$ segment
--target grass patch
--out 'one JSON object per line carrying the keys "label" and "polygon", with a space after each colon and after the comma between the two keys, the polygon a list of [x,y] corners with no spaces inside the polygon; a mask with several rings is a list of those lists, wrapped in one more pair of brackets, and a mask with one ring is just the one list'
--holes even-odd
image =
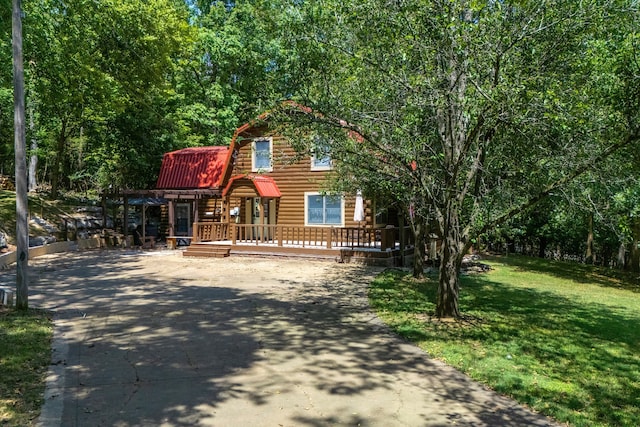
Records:
{"label": "grass patch", "polygon": [[[60,218],[69,216],[69,213],[74,211],[75,207],[81,204],[69,199],[52,201],[46,200],[36,194],[28,194],[28,207],[30,215],[37,215],[43,218],[49,219],[58,223]],[[16,225],[16,193],[12,191],[0,190],[0,231],[3,231],[9,235],[12,241],[15,233]],[[42,231],[34,224],[30,224],[30,232],[38,232]]]}
{"label": "grass patch", "polygon": [[38,310],[19,311],[0,307],[0,426],[26,426],[31,425],[34,419],[40,414],[45,384],[44,380],[51,358],[50,346],[52,334],[52,326],[50,317],[48,313]]}
{"label": "grass patch", "polygon": [[596,267],[511,256],[486,260],[494,268],[490,273],[462,276],[460,306],[465,318],[449,323],[432,317],[435,310],[437,278],[418,281],[400,272],[385,272],[373,282],[369,295],[372,306],[381,318],[401,335],[414,342],[430,354],[496,390],[562,422],[578,426],[640,426],[640,299],[636,277]]}

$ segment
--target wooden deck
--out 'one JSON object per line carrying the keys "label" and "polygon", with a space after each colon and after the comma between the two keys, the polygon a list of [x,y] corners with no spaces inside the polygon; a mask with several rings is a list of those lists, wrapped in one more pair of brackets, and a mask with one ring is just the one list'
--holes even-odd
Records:
{"label": "wooden deck", "polygon": [[413,253],[412,241],[409,237],[408,229],[404,229],[405,236],[400,236],[401,230],[397,228],[371,229],[348,227],[306,227],[282,225],[262,225],[228,224],[208,222],[209,223],[194,223],[194,233],[191,244],[184,252],[184,256],[228,256],[229,254],[309,257],[335,260],[339,262],[356,262],[366,264],[389,266],[400,265],[402,257],[411,257]]}

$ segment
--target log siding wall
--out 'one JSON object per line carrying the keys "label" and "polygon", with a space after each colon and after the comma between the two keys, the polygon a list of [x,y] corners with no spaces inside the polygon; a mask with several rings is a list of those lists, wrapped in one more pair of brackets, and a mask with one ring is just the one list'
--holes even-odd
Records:
{"label": "log siding wall", "polygon": [[[312,170],[310,157],[299,157],[292,147],[284,138],[274,135],[268,135],[273,139],[272,152],[272,170],[263,174],[274,179],[282,194],[277,204],[277,223],[289,225],[305,225],[305,193],[312,192],[321,192],[331,171],[319,170]],[[262,137],[258,136],[247,136],[241,144],[236,156],[232,176],[243,174],[252,174],[252,139]],[[229,194],[229,208],[239,206],[241,211],[240,222],[244,223],[246,217],[244,200],[248,197],[258,197],[255,188],[246,184],[241,180],[242,185],[234,186]],[[355,196],[346,196],[344,202],[343,217],[345,227],[352,227],[366,224],[359,224],[353,221],[353,214],[355,206]],[[367,203],[365,209],[367,226],[371,226],[370,208]]]}

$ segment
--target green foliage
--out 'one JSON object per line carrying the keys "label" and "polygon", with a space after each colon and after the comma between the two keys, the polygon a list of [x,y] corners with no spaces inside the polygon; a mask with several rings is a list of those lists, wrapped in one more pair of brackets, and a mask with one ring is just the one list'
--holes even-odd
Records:
{"label": "green foliage", "polygon": [[12,30],[11,26],[12,20],[12,5],[10,0],[1,0],[0,3],[0,174],[8,175],[12,173],[14,167],[13,138],[13,85],[12,80],[13,76],[12,69]]}
{"label": "green foliage", "polygon": [[[153,186],[162,154],[167,151],[194,145],[226,145],[238,125],[253,118],[291,90],[291,80],[285,70],[291,59],[281,45],[276,32],[283,9],[269,1],[207,2],[168,0],[110,0],[103,2],[36,0],[23,3],[27,86],[27,108],[30,122],[28,140],[39,145],[32,151],[39,156],[39,177],[52,185],[54,194],[58,188],[77,190],[84,186],[128,188]],[[0,48],[0,168],[12,170],[11,106],[11,54],[10,37],[2,37]],[[0,33],[10,35],[10,16],[3,7]],[[91,177],[90,182],[84,182],[78,177]]]}
{"label": "green foliage", "polygon": [[457,322],[440,321],[434,317],[437,282],[431,279],[418,281],[396,272],[385,273],[376,279],[370,289],[370,301],[379,316],[400,334],[414,342],[431,355],[459,369],[490,387],[561,421],[578,426],[634,426],[640,421],[640,413],[636,402],[640,395],[640,360],[638,349],[640,325],[638,295],[640,287],[637,277],[599,268],[571,263],[551,262],[533,258],[509,257],[492,259],[489,264],[495,269],[487,274],[470,274],[462,278],[463,293],[461,304],[466,315]]}
{"label": "green foliage", "polygon": [[39,414],[44,390],[44,378],[50,363],[50,342],[52,335],[51,317],[47,313],[33,310],[25,312],[0,308],[0,370],[2,374],[0,378],[0,424],[8,426],[20,426],[31,425]]}
{"label": "green foliage", "polygon": [[[159,157],[167,144],[159,144],[151,134],[136,134],[136,129],[117,127],[144,120],[151,112],[156,120],[151,125],[156,133],[171,134],[172,124],[163,118],[167,115],[165,106],[171,88],[168,80],[180,55],[192,40],[192,30],[187,23],[186,8],[170,0],[139,1],[127,0],[88,3],[79,1],[61,3],[53,0],[25,3],[26,62],[28,66],[29,106],[35,120],[30,138],[36,137],[40,147],[36,152],[43,155],[41,165],[50,172],[49,178],[54,188],[61,186],[72,188],[80,183],[78,176],[97,176],[91,184],[104,188],[115,181],[125,187],[148,182],[149,171],[142,160],[140,168],[136,167],[137,157],[124,158],[126,169],[143,169],[142,179],[129,181],[133,174],[122,176],[111,168],[102,173],[97,170],[114,157],[109,137],[125,135],[126,144],[133,138],[138,151]],[[128,121],[118,119],[124,115],[132,118]]]}
{"label": "green foliage", "polygon": [[14,162],[13,139],[13,90],[9,88],[0,87],[0,174],[10,174],[13,169]]}
{"label": "green foliage", "polygon": [[237,125],[253,119],[266,109],[273,107],[274,101],[290,93],[291,89],[284,66],[289,59],[278,40],[275,30],[278,25],[281,11],[276,2],[243,1],[233,3],[217,2],[202,4],[198,2],[192,5],[192,22],[197,32],[197,39],[190,48],[188,57],[182,61],[175,82],[178,103],[172,117],[178,124],[184,139],[190,144],[227,145]]}

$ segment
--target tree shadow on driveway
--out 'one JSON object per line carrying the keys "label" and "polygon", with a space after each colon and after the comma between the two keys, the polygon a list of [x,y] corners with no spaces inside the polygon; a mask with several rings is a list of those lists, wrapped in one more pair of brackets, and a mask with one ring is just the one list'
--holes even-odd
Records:
{"label": "tree shadow on driveway", "polygon": [[[52,257],[32,264],[31,304],[56,311],[56,341],[65,345],[53,353],[53,366],[60,369],[61,396],[50,396],[50,400],[60,402],[59,425],[70,426],[178,426],[209,425],[319,426],[334,425],[386,426],[505,425],[549,425],[551,421],[536,415],[474,383],[456,371],[428,358],[422,351],[391,334],[367,308],[366,287],[378,270],[361,266],[287,259],[277,261],[251,258],[185,259],[171,252],[152,255],[123,252],[90,252],[64,257]],[[46,404],[43,416],[51,416]]]}

